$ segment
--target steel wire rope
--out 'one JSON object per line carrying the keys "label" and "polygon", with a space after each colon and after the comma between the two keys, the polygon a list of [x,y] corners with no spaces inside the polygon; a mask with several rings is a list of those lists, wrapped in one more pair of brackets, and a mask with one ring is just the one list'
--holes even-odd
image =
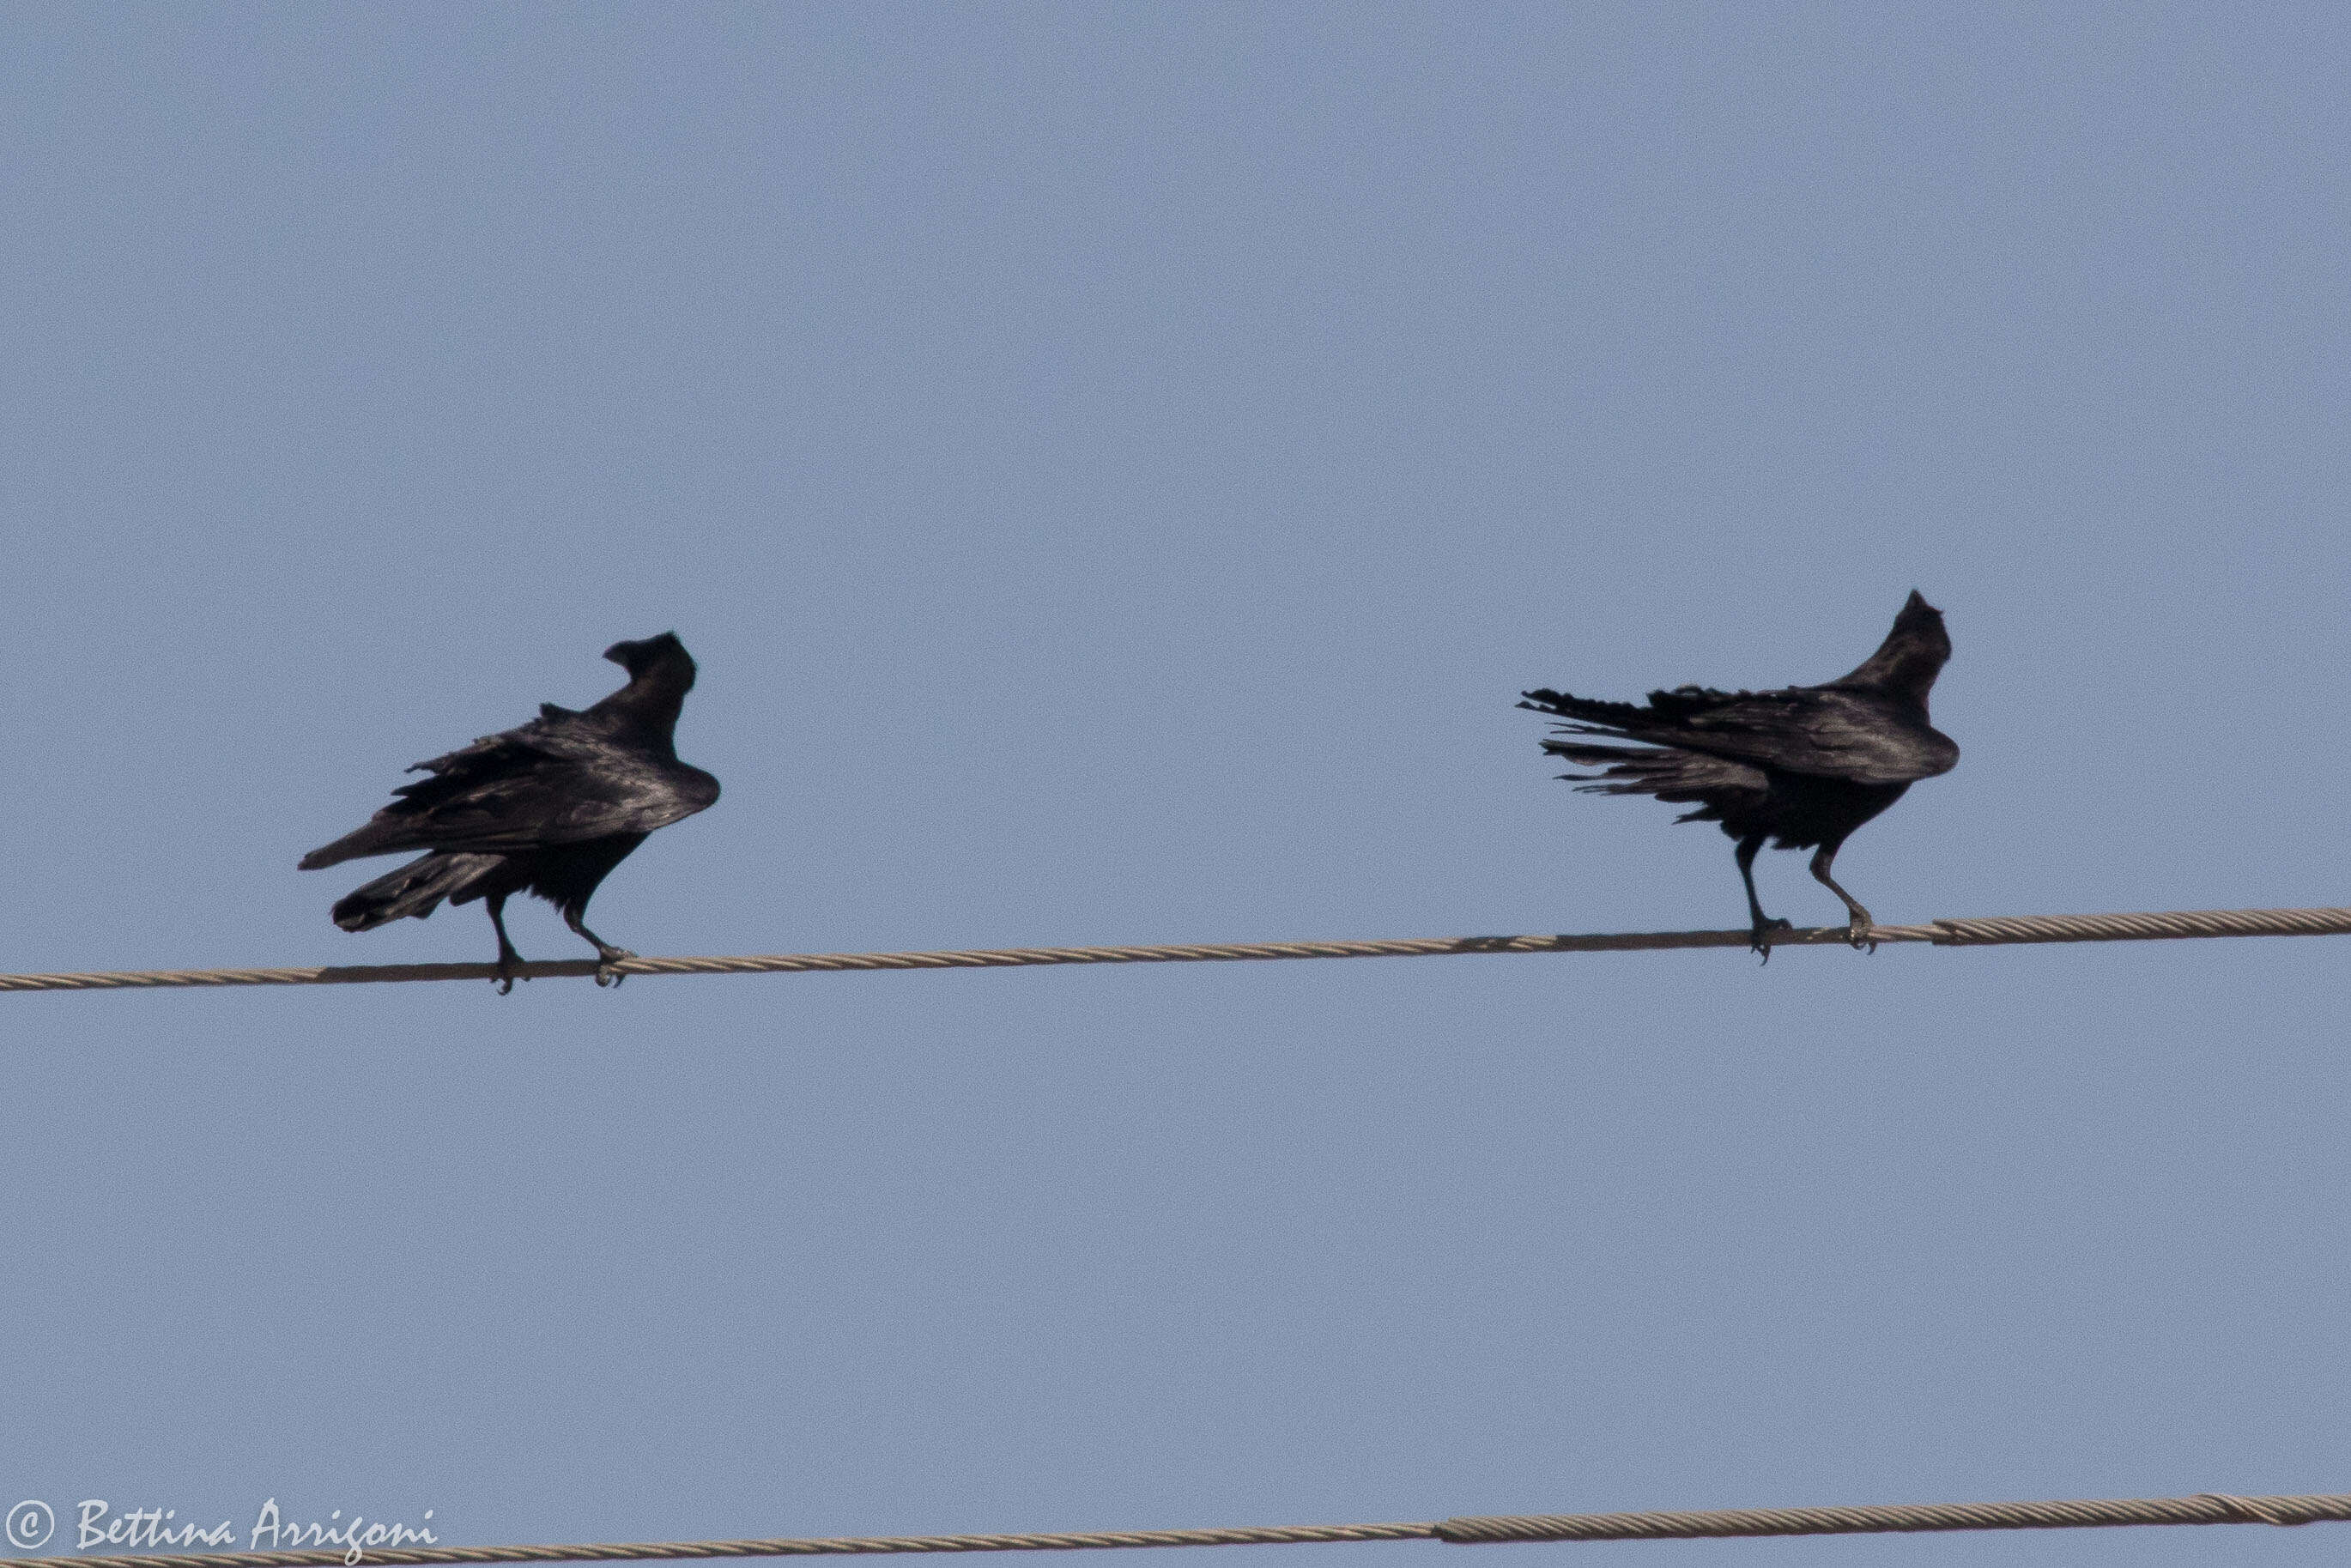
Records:
{"label": "steel wire rope", "polygon": [[[1085,946],[897,952],[632,957],[605,967],[617,976],[685,976],[1019,967],[1046,966],[1669,950],[1750,946],[1750,934],[1740,929],[1668,932]],[[1864,936],[1872,945],[1913,943],[1949,946],[2351,934],[2351,907],[1948,918],[1924,925],[1873,926]],[[428,964],[0,974],[0,992],[319,985],[493,979],[498,971],[489,963]],[[1778,930],[1769,937],[1772,947],[1845,945],[1851,938],[1845,926]],[[525,963],[515,971],[522,978],[596,977],[601,966],[584,959]]]}
{"label": "steel wire rope", "polygon": [[2351,1494],[2245,1496],[2207,1493],[2170,1498],[1617,1512],[1520,1516],[1468,1516],[1427,1522],[1154,1531],[768,1539],[554,1545],[336,1547],[319,1549],[0,1558],[5,1568],[323,1568],[362,1562],[402,1568],[451,1564],[653,1561],[716,1558],[1313,1544],[1427,1539],[1459,1545],[1510,1543],[2261,1523],[2281,1526],[2351,1521]]}

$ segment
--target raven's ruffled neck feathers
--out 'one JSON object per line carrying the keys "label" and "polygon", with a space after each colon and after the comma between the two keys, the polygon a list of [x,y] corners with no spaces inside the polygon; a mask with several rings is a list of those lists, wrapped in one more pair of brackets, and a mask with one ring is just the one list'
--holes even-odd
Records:
{"label": "raven's ruffled neck feathers", "polygon": [[1953,650],[1940,612],[1929,604],[1914,589],[1882,645],[1856,669],[1832,684],[1841,687],[1865,687],[1913,702],[1924,713],[1932,685]]}
{"label": "raven's ruffled neck feathers", "polygon": [[674,748],[674,732],[685,696],[695,685],[697,669],[694,661],[674,633],[664,632],[654,638],[614,644],[603,656],[625,667],[632,677],[627,685],[593,706],[588,713],[611,720],[642,738],[667,751]]}

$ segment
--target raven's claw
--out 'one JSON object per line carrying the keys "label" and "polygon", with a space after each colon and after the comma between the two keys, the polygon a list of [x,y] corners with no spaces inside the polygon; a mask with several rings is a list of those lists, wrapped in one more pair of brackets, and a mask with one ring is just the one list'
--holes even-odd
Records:
{"label": "raven's claw", "polygon": [[1773,918],[1752,926],[1750,932],[1750,950],[1761,955],[1762,964],[1768,965],[1771,947],[1770,936],[1772,932],[1792,930],[1792,922],[1785,918]]}

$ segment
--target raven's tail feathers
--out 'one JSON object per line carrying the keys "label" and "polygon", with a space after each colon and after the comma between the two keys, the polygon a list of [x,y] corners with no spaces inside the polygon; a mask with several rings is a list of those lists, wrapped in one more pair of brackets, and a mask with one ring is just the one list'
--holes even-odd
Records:
{"label": "raven's tail feathers", "polygon": [[1621,733],[1655,725],[1657,715],[1635,704],[1576,697],[1572,695],[1543,688],[1523,692],[1520,707],[1586,722],[1603,727],[1583,733]]}
{"label": "raven's tail feathers", "polygon": [[331,913],[335,925],[347,931],[361,932],[402,917],[429,915],[445,897],[459,904],[480,895],[477,885],[506,863],[507,856],[486,853],[429,853],[356,889],[334,904]]}
{"label": "raven's tail feathers", "polygon": [[298,869],[311,870],[326,868],[348,860],[388,852],[399,848],[418,846],[399,844],[386,841],[396,837],[398,830],[381,821],[372,820],[355,831],[303,856]]}
{"label": "raven's tail feathers", "polygon": [[1763,794],[1769,788],[1768,780],[1758,769],[1740,762],[1673,748],[1636,748],[1592,745],[1563,739],[1549,739],[1541,743],[1547,753],[1584,767],[1600,768],[1601,772],[1562,775],[1577,782],[1580,791],[1615,794],[1647,794],[1667,802],[1701,804],[1700,810],[1686,814],[1682,820],[1717,820],[1723,807],[1743,793]]}

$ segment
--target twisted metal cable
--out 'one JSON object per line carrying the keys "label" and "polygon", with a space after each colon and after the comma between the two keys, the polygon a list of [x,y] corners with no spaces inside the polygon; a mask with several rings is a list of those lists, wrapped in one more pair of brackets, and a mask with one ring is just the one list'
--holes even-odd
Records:
{"label": "twisted metal cable", "polygon": [[1934,941],[1940,945],[1959,946],[2262,936],[2325,935],[2351,933],[2351,910],[2334,908],[2199,911],[2060,916],[1986,917],[1936,920]]}
{"label": "twisted metal cable", "polygon": [[1881,1505],[1469,1518],[1443,1521],[1435,1527],[1438,1538],[1456,1544],[1564,1541],[1603,1541],[2244,1523],[2292,1526],[2325,1521],[2351,1521],[2351,1495],[2246,1497],[2210,1493],[2179,1498],[2068,1500],[1963,1504]]}
{"label": "twisted metal cable", "polygon": [[[900,952],[626,958],[602,970],[621,977],[1011,967],[1040,966],[1560,953],[1749,947],[1750,934],[1742,929],[1674,932],[1025,948]],[[1874,925],[1864,936],[1865,942],[1974,946],[2234,936],[2351,934],[2351,908],[2316,908],[1942,919],[1925,925]],[[0,992],[339,984],[496,979],[495,966],[476,963],[21,974],[0,974]],[[1848,944],[1845,926],[1775,930],[1768,937],[1772,947]],[[527,962],[514,972],[520,978],[595,977],[601,970],[595,960]]]}
{"label": "twisted metal cable", "polygon": [[358,1561],[400,1568],[407,1565],[674,1560],[732,1557],[1077,1550],[1237,1545],[1278,1545],[1436,1538],[1437,1526],[1427,1523],[1383,1524],[1049,1533],[1008,1533],[900,1537],[793,1538],[669,1542],[463,1547],[367,1547],[356,1561],[348,1548],[190,1554],[82,1555],[0,1559],[6,1568],[328,1568]]}
{"label": "twisted metal cable", "polygon": [[1469,1517],[1431,1522],[1096,1532],[823,1538],[552,1545],[378,1547],[234,1552],[57,1556],[0,1559],[0,1568],[324,1568],[366,1562],[398,1568],[461,1564],[676,1560],[704,1558],[1302,1544],[1435,1539],[1451,1544],[2251,1523],[2293,1526],[2322,1521],[2351,1521],[2351,1495],[2267,1496],[2199,1495],[2176,1498]]}

